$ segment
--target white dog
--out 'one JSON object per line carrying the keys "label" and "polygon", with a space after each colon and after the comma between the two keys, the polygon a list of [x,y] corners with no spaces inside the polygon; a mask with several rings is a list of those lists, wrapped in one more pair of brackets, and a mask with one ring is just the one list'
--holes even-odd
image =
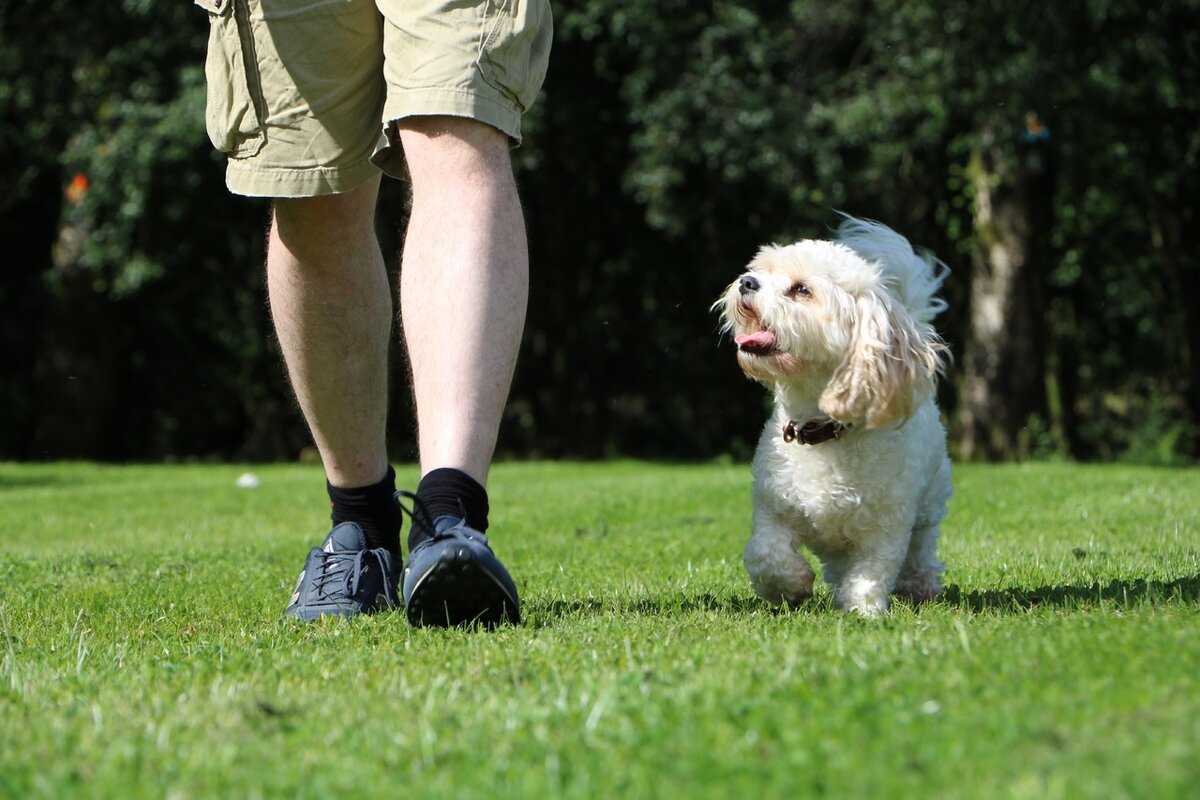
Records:
{"label": "white dog", "polygon": [[939,593],[942,567],[935,554],[939,530],[952,489],[945,433],[933,398],[935,382],[944,365],[947,349],[930,322],[947,304],[935,295],[948,271],[930,254],[916,253],[904,238],[880,224],[846,217],[835,241],[806,240],[787,246],[765,246],[713,307],[721,312],[724,332],[733,332],[741,370],[774,391],[774,412],[761,434],[754,460],[754,526],[743,556],[755,593],[768,601],[793,605],[813,594],[814,573],[798,549],[806,545],[821,561],[837,607],[870,616],[886,611],[892,593],[923,601]]}

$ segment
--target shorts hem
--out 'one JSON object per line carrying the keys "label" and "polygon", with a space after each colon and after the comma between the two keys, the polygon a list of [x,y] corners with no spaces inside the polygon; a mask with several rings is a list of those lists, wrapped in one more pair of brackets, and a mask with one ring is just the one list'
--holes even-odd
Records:
{"label": "shorts hem", "polygon": [[437,115],[464,117],[488,124],[506,134],[516,143],[521,142],[521,112],[513,105],[471,90],[455,90],[436,88],[391,90],[385,104],[383,118],[385,125],[407,117]]}
{"label": "shorts hem", "polygon": [[394,126],[397,121],[407,118],[423,116],[451,116],[471,119],[489,125],[505,134],[515,147],[521,143],[521,112],[505,103],[469,90],[439,89],[392,90],[385,104],[383,116],[384,139],[372,157],[372,163],[391,177],[407,180],[406,163],[395,136]]}
{"label": "shorts hem", "polygon": [[227,163],[226,184],[231,193],[249,197],[302,198],[342,193],[354,189],[379,173],[379,169],[369,160],[363,160],[347,166],[331,167],[306,167],[296,168],[256,166],[241,160],[231,160]]}

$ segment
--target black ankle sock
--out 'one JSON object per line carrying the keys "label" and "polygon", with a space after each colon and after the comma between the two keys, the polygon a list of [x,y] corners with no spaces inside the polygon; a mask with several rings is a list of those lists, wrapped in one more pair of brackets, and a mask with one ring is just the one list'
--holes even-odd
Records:
{"label": "black ankle sock", "polygon": [[332,510],[331,517],[334,523],[351,522],[357,523],[363,530],[370,548],[386,548],[399,559],[400,553],[400,534],[402,519],[400,510],[394,499],[395,489],[395,472],[389,465],[386,475],[380,482],[370,486],[350,488],[335,487],[327,482],[327,489],[331,502]]}
{"label": "black ankle sock", "polygon": [[[440,468],[431,471],[421,479],[416,494],[432,520],[442,516],[465,517],[468,526],[484,533],[488,526],[489,503],[486,489],[463,471],[451,468]],[[414,521],[409,534],[409,547],[411,552],[413,547],[429,537],[430,533]]]}

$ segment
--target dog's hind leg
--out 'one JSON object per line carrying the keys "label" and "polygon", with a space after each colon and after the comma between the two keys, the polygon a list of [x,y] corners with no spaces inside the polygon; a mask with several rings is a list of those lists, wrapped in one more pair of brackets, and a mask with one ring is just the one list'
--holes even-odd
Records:
{"label": "dog's hind leg", "polygon": [[948,458],[943,455],[936,471],[923,496],[913,528],[904,563],[901,569],[893,593],[921,602],[931,599],[939,593],[941,588],[940,576],[945,567],[937,557],[937,545],[940,532],[940,522],[945,518],[947,511],[946,504],[952,493],[951,464]]}
{"label": "dog's hind leg", "polygon": [[913,532],[904,563],[899,574],[894,591],[896,595],[907,597],[918,602],[930,600],[939,593],[941,588],[940,576],[945,566],[937,558],[936,549],[940,526],[936,525],[918,527]]}
{"label": "dog's hind leg", "polygon": [[755,510],[753,532],[743,554],[743,563],[749,574],[751,585],[758,596],[774,604],[785,603],[792,607],[813,595],[814,572],[805,558],[797,552],[791,529],[769,512]]}

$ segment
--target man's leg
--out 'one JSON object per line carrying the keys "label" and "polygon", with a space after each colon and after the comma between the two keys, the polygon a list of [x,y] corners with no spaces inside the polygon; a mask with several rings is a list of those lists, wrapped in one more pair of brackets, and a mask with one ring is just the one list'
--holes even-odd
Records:
{"label": "man's leg", "polygon": [[433,116],[402,119],[398,125],[413,187],[413,207],[406,238],[401,271],[401,309],[417,412],[422,481],[417,493],[419,507],[429,518],[415,520],[409,540],[412,557],[405,570],[404,595],[410,620],[418,624],[490,623],[520,618],[515,585],[486,543],[488,501],[485,486],[522,336],[528,292],[528,258],[523,217],[510,161],[508,137],[489,125],[462,118]]}
{"label": "man's leg", "polygon": [[375,202],[379,184],[378,177],[350,192],[309,198],[277,200],[268,245],[267,266],[268,288],[272,315],[292,385],[321,456],[329,483],[343,487],[365,486],[380,481],[387,469],[385,437],[387,397],[387,357],[392,309],[389,284],[374,229]]}
{"label": "man's leg", "polygon": [[508,138],[493,127],[471,120],[448,117],[417,117],[400,121],[399,128],[413,186],[413,207],[405,242],[401,275],[401,300],[403,327],[412,371],[422,472],[444,467],[459,469],[485,486],[522,336],[528,292],[528,258],[524,222],[511,167]]}
{"label": "man's leg", "polygon": [[400,515],[393,499],[394,479],[386,458],[387,357],[392,308],[390,289],[374,230],[374,210],[379,181],[377,177],[350,192],[306,198],[277,200],[268,243],[267,274],[272,314],[291,383],[324,463],[335,524],[323,546],[310,552],[286,614],[303,619],[378,610],[397,603],[395,592],[399,560]]}

